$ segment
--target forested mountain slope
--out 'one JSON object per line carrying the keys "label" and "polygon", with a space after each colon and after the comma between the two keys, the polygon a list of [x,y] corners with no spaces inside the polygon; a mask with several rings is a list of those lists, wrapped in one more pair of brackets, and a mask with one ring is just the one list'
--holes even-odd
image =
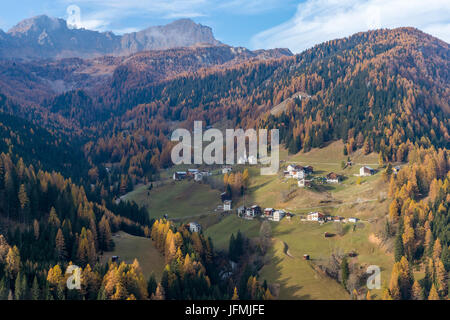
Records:
{"label": "forested mountain slope", "polygon": [[[413,28],[401,28],[392,30],[378,30],[357,34],[348,38],[326,42],[296,56],[267,61],[249,62],[222,70],[214,68],[205,69],[156,84],[126,88],[110,85],[106,93],[97,99],[115,110],[116,115],[102,125],[102,138],[89,146],[89,150],[104,159],[114,156],[123,165],[123,172],[143,172],[139,168],[143,158],[150,158],[155,154],[166,154],[163,146],[168,134],[168,121],[182,122],[187,126],[195,120],[203,120],[209,125],[228,119],[236,125],[247,127],[260,125],[280,128],[282,139],[292,152],[313,147],[318,147],[333,139],[343,139],[348,153],[359,147],[364,147],[367,152],[381,152],[385,160],[403,161],[414,144],[421,146],[449,147],[449,105],[450,85],[448,44]],[[285,113],[278,116],[268,115],[271,108],[297,92],[306,92],[311,98],[294,99],[290,102]],[[161,156],[152,163],[157,166],[166,165],[166,158]],[[134,143],[144,136],[147,143]],[[124,138],[119,131],[126,131],[129,136]],[[158,148],[154,143],[149,142],[159,138]]]}
{"label": "forested mountain slope", "polygon": [[[223,281],[219,275],[223,262],[213,249],[211,240],[165,220],[152,224],[145,209],[114,201],[139,183],[153,181],[161,169],[171,167],[169,138],[172,130],[178,127],[191,128],[193,120],[202,120],[208,125],[226,124],[238,127],[280,128],[282,140],[292,153],[324,145],[331,140],[342,139],[346,146],[342,153],[350,154],[358,148],[380,154],[380,163],[409,161],[397,174],[393,174],[391,164],[387,165],[383,177],[390,181],[389,196],[392,200],[384,234],[387,239],[395,237],[395,267],[383,298],[447,297],[446,276],[450,267],[449,194],[450,64],[448,44],[413,28],[371,31],[324,43],[292,57],[286,51],[256,52],[224,46],[201,46],[132,55],[126,58],[72,59],[49,62],[2,62],[3,79],[15,79],[15,86],[5,86],[0,89],[23,103],[18,104],[0,95],[0,168],[0,215],[6,239],[0,237],[0,299],[11,289],[16,298],[29,298],[32,293],[43,299],[83,298],[92,299],[200,298],[231,298],[236,292],[235,287],[252,288],[252,294],[240,291],[240,298],[271,298],[271,291],[257,281],[254,273],[245,271],[239,280]],[[152,238],[157,249],[165,256],[167,266],[160,284],[153,279],[145,281],[137,263],[105,266],[96,263],[99,253],[112,248],[111,233],[119,230]],[[67,267],[71,261],[83,266],[84,291],[75,293],[65,289],[61,268]],[[426,267],[426,277],[419,284],[410,273],[410,266]],[[271,109],[291,96],[282,113],[273,116]],[[68,177],[82,176],[78,184]],[[50,95],[45,89],[49,83],[53,84]]]}

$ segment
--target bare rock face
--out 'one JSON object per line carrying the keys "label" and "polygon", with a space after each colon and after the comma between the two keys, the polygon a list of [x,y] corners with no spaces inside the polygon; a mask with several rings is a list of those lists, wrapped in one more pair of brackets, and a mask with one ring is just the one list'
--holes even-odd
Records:
{"label": "bare rock face", "polygon": [[221,43],[214,38],[211,28],[197,24],[189,19],[181,19],[164,26],[151,27],[144,30],[119,36],[109,32],[100,32],[83,29],[75,29],[69,28],[65,20],[41,15],[20,22],[6,33],[0,30],[0,58],[27,60],[65,58],[73,57],[90,58],[105,55],[127,55],[142,51],[191,46],[202,42],[213,46]]}
{"label": "bare rock face", "polygon": [[151,27],[141,31],[123,35],[121,41],[121,54],[129,54],[141,51],[167,49],[179,47],[186,47],[201,43],[204,43],[212,45],[218,45],[221,43],[214,38],[211,27],[209,27],[194,23],[191,19],[181,19],[164,26]]}
{"label": "bare rock face", "polygon": [[120,37],[116,36],[109,32],[102,33],[83,29],[70,29],[65,20],[42,15],[27,19],[22,21],[8,31],[6,35],[8,39],[2,40],[0,38],[0,43],[6,41],[8,45],[4,46],[5,50],[0,51],[0,57],[26,60],[55,58],[78,57],[88,57],[102,55],[113,52],[120,41]]}

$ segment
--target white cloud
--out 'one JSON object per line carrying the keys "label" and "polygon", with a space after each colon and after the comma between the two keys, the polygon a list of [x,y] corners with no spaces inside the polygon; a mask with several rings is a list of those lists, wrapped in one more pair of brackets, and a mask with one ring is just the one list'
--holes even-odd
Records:
{"label": "white cloud", "polygon": [[392,28],[406,26],[413,26],[438,37],[446,42],[450,42],[450,1],[445,0],[311,0],[307,0],[298,5],[296,14],[292,19],[280,25],[255,35],[251,41],[251,47],[256,48],[263,48],[286,47],[297,53],[324,41],[344,37],[362,31],[379,28]]}
{"label": "white cloud", "polygon": [[201,17],[224,12],[235,14],[244,14],[251,15],[269,11],[274,8],[295,0],[126,0],[75,0],[58,0],[64,5],[70,6],[74,4],[82,8],[80,25],[85,28],[106,31],[109,25],[121,19],[131,18],[135,16],[142,17],[172,19]]}
{"label": "white cloud", "polygon": [[281,7],[290,3],[294,3],[294,0],[226,0],[222,1],[212,1],[218,10],[228,10],[236,14],[257,14],[270,11],[270,10]]}

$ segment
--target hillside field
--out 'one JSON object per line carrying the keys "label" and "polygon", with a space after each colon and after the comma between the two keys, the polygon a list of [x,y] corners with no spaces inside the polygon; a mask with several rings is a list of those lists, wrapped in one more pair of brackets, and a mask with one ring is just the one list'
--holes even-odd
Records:
{"label": "hillside field", "polygon": [[199,216],[212,213],[220,203],[220,191],[211,189],[208,185],[191,181],[176,181],[167,180],[162,186],[155,186],[152,190],[148,191],[148,186],[142,186],[128,194],[123,199],[126,201],[133,201],[147,209],[151,218],[162,218],[164,214],[168,214],[169,218],[186,218]]}
{"label": "hillside field", "polygon": [[162,274],[165,265],[164,258],[156,249],[153,244],[151,239],[147,238],[134,236],[121,231],[113,235],[113,239],[115,243],[114,251],[104,253],[101,257],[102,264],[108,262],[112,256],[119,256],[120,260],[130,264],[133,263],[134,259],[137,259],[143,272],[144,276],[148,279],[151,275],[153,273],[158,282],[161,278]]}
{"label": "hillside field", "polygon": [[[272,229],[273,245],[266,257],[267,262],[260,272],[260,277],[278,288],[279,299],[349,299],[349,295],[338,282],[316,271],[311,264],[328,258],[334,250],[347,253],[355,250],[359,255],[352,260],[363,267],[374,264],[380,266],[382,273],[382,284],[387,284],[393,263],[393,256],[368,238],[376,233],[374,221],[385,216],[388,210],[388,202],[385,192],[387,186],[381,177],[381,171],[370,177],[358,177],[359,168],[365,164],[377,170],[378,155],[374,154],[364,155],[358,150],[350,156],[354,166],[343,169],[340,162],[348,160],[342,153],[344,145],[341,141],[336,141],[323,148],[313,149],[309,152],[289,155],[283,147],[280,151],[280,174],[271,176],[260,176],[258,166],[247,166],[250,174],[250,184],[244,196],[232,202],[234,211],[238,206],[257,204],[263,208],[268,207],[288,210],[296,215],[290,220],[284,219],[280,222],[271,222]],[[235,211],[230,215],[213,210],[220,204],[220,191],[211,189],[209,185],[186,180],[174,182],[165,179],[165,183],[148,191],[145,185],[126,195],[125,200],[132,200],[147,207],[150,217],[158,218],[167,213],[176,223],[193,221],[197,221],[203,226],[204,234],[211,238],[216,249],[227,251],[231,234],[240,231],[250,238],[258,238],[261,222],[257,219],[249,221],[237,217]],[[313,188],[298,188],[296,180],[284,178],[282,171],[290,163],[314,166],[313,177],[322,177],[333,171],[346,177],[342,183],[318,185]],[[321,225],[317,223],[301,221],[301,217],[311,211],[319,211],[329,214],[347,217],[357,217],[363,221],[355,231],[350,223],[344,226],[345,234],[325,239],[324,232],[336,232],[336,226],[331,222]],[[373,290],[374,298],[380,298],[382,290]],[[311,261],[302,260],[303,254],[310,254]],[[289,249],[290,257],[283,251],[286,245]],[[235,166],[234,170],[242,171],[244,166]],[[221,179],[221,175],[215,175],[214,179]]]}

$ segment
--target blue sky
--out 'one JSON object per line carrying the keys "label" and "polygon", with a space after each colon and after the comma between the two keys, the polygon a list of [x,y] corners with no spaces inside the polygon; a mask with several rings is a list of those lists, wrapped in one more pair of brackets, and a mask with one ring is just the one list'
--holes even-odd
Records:
{"label": "blue sky", "polygon": [[0,13],[0,28],[6,31],[22,19],[41,14],[68,19],[67,7],[74,5],[81,9],[80,19],[76,22],[81,27],[102,31],[112,30],[117,33],[136,31],[152,25],[165,24],[179,18],[190,18],[199,23],[212,27],[216,38],[225,43],[236,46],[243,46],[253,49],[263,48],[286,47],[297,53],[323,41],[344,37],[360,31],[384,27],[391,28],[403,26],[413,26],[438,37],[450,43],[450,1],[446,0],[125,0],[16,0],[3,3]]}

